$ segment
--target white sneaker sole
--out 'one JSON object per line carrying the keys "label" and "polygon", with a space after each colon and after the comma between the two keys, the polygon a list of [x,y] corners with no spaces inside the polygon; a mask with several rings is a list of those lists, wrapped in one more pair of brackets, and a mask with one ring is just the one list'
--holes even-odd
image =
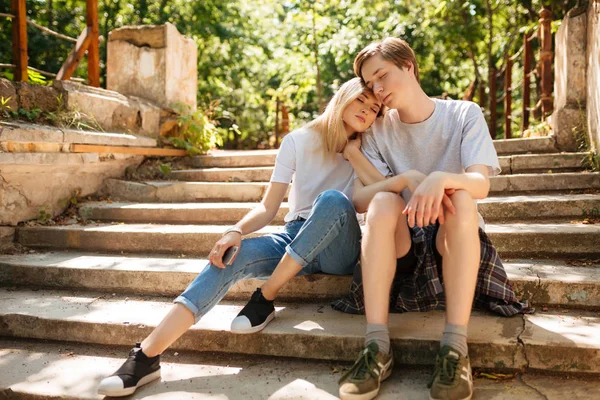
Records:
{"label": "white sneaker sole", "polygon": [[144,377],[140,380],[136,386],[113,391],[107,390],[98,390],[98,394],[101,395],[113,397],[121,397],[130,395],[134,393],[138,388],[151,382],[161,377],[161,371],[159,368],[158,370]]}
{"label": "white sneaker sole", "polygon": [[275,317],[275,311],[273,311],[262,324],[246,329],[240,330],[242,329],[231,330],[232,333],[241,334],[250,334],[258,332],[264,329]]}

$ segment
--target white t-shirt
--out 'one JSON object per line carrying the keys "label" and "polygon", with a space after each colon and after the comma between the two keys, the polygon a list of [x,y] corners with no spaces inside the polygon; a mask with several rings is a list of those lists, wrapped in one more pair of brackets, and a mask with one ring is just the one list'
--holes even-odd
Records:
{"label": "white t-shirt", "polygon": [[[435,171],[443,171],[457,174],[464,173],[467,168],[476,164],[488,165],[489,176],[495,176],[501,172],[496,151],[480,107],[475,103],[466,101],[433,99],[435,103],[435,110],[429,118],[419,123],[408,124],[401,121],[397,111],[393,109],[388,111],[383,118],[377,119],[373,125],[371,131],[363,135],[361,150],[373,165],[385,176],[394,176],[410,170],[416,170],[427,175]],[[408,204],[412,194],[408,189],[402,191],[402,196]],[[479,216],[480,227],[484,228],[483,219]]]}
{"label": "white t-shirt", "polygon": [[310,129],[300,128],[287,135],[282,142],[276,158],[275,168],[269,181],[289,184],[293,180],[292,186],[288,197],[289,211],[284,220],[288,222],[300,217],[307,218],[311,211],[313,203],[319,194],[330,189],[337,190],[343,193],[352,201],[353,191],[353,169],[350,163],[343,158],[342,154],[337,154],[333,157],[326,157],[322,149],[324,145],[319,135]]}

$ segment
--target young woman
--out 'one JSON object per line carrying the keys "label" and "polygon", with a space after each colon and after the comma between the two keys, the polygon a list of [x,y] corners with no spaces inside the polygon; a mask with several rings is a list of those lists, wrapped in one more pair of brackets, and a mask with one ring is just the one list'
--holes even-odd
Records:
{"label": "young woman", "polygon": [[[139,387],[160,377],[160,354],[217,304],[237,281],[250,278],[269,278],[261,288],[257,289],[248,303],[232,323],[232,331],[238,333],[251,333],[261,331],[275,316],[273,302],[280,288],[295,275],[321,272],[332,274],[351,274],[359,258],[361,233],[352,201],[354,166],[359,177],[370,183],[378,176],[378,171],[362,155],[358,158],[356,150],[351,157],[345,151],[351,135],[367,130],[379,115],[381,104],[361,82],[361,78],[354,78],[343,85],[331,100],[323,114],[310,123],[286,136],[277,155],[275,168],[263,200],[234,226],[228,229],[210,252],[209,263],[181,295],[175,299],[175,305],[152,333],[132,349],[123,365],[113,375],[101,381],[98,394],[110,396],[125,396],[131,394]],[[282,232],[242,240],[242,236],[261,229],[273,220],[294,177],[289,197],[289,211],[285,218],[286,224]],[[223,261],[224,252],[235,246],[239,249],[226,266]],[[357,139],[352,147],[357,148]]]}

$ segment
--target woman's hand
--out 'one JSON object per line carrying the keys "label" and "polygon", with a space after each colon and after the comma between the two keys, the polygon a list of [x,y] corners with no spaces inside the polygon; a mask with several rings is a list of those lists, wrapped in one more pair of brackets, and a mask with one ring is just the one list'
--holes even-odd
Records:
{"label": "woman's hand", "polygon": [[443,172],[434,172],[421,182],[414,191],[411,199],[403,212],[407,217],[408,224],[411,228],[415,226],[422,227],[431,224],[435,224],[438,219],[441,225],[445,222],[444,213],[444,209],[453,214],[457,213],[448,195],[453,193],[450,189],[446,194],[445,185],[445,176]]}
{"label": "woman's hand", "polygon": [[211,251],[209,256],[209,260],[210,264],[214,265],[219,268],[226,268],[226,264],[223,264],[222,258],[224,254],[227,249],[233,246],[237,246],[238,250],[231,262],[233,262],[239,253],[241,246],[241,234],[233,231],[234,232],[230,232],[217,241],[215,245]]}
{"label": "woman's hand", "polygon": [[354,151],[360,151],[361,145],[362,143],[361,138],[361,134],[357,133],[355,139],[349,140],[348,141],[345,147],[344,146],[343,155],[344,159],[349,160],[350,154]]}

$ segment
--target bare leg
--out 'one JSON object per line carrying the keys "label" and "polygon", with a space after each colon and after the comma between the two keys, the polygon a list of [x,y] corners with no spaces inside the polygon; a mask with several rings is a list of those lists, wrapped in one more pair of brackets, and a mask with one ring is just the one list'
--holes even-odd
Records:
{"label": "bare leg", "polygon": [[478,232],[478,219],[475,202],[468,192],[460,190],[450,196],[453,203],[456,208],[456,215],[447,214],[445,224],[441,225],[436,238],[436,246],[443,259],[443,276],[446,298],[446,323],[455,325],[467,326],[470,318],[480,261],[480,244]]}
{"label": "bare leg", "polygon": [[264,298],[268,300],[274,300],[276,297],[279,290],[290,280],[300,272],[303,267],[288,254],[286,253],[277,266],[270,278],[263,285],[261,289]]}
{"label": "bare leg", "polygon": [[169,312],[161,322],[145,340],[141,344],[143,351],[148,357],[153,357],[163,352],[182,335],[194,324],[194,317],[192,312],[187,308],[180,304],[175,304]]}
{"label": "bare leg", "polygon": [[411,246],[410,235],[406,221],[406,217],[401,213],[406,204],[398,194],[380,192],[375,196],[369,205],[366,227],[362,243],[362,259],[361,259],[366,316],[368,324],[380,324],[387,325],[389,312],[389,299],[391,286],[395,273],[396,259],[407,254]]}

